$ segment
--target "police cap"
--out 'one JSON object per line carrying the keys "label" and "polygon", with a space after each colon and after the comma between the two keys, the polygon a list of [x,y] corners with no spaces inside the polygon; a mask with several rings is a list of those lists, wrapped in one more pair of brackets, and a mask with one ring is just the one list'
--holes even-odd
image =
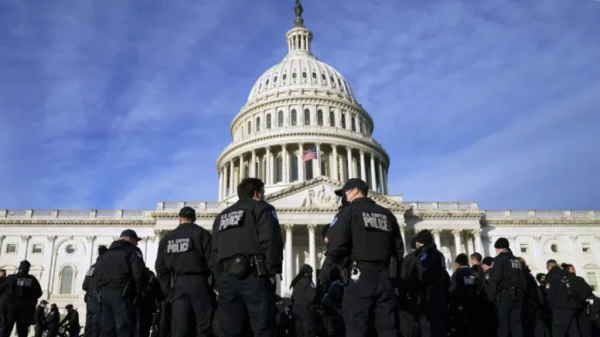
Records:
{"label": "police cap", "polygon": [[129,229],[125,229],[121,234],[120,237],[129,237],[135,239],[139,241],[141,241],[141,240],[137,235],[137,233],[133,230]]}
{"label": "police cap", "polygon": [[187,206],[181,209],[179,213],[179,217],[185,218],[188,219],[194,219],[196,218],[196,214],[194,208]]}
{"label": "police cap", "polygon": [[362,191],[366,192],[368,191],[368,187],[367,183],[360,179],[356,178],[352,178],[348,180],[345,183],[342,188],[334,191],[337,196],[341,196],[344,191],[350,190],[356,188],[357,188]]}

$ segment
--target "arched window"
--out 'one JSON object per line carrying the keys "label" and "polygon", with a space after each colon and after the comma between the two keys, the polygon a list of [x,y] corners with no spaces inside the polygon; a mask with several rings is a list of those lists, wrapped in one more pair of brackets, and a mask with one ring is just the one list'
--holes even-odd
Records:
{"label": "arched window", "polygon": [[247,124],[247,134],[250,134],[251,132],[251,121],[248,121]]}
{"label": "arched window", "polygon": [[278,122],[277,120],[278,124],[278,127],[283,127],[284,123],[284,115],[283,111],[279,111],[278,114]]}
{"label": "arched window", "polygon": [[74,271],[72,267],[68,266],[65,266],[62,270],[60,274],[60,285],[59,294],[71,294],[74,275]]}
{"label": "arched window", "polygon": [[331,109],[329,116],[329,123],[331,127],[335,127],[336,126],[335,123],[335,112],[332,110]]}
{"label": "arched window", "polygon": [[271,126],[272,118],[271,114],[267,114],[266,123],[266,129],[271,129]]}
{"label": "arched window", "polygon": [[309,109],[305,109],[304,112],[304,125],[309,125],[311,124],[310,119],[310,113]]}
{"label": "arched window", "polygon": [[260,117],[257,117],[256,120],[256,132],[259,132],[260,130]]}
{"label": "arched window", "polygon": [[297,113],[295,109],[294,109],[292,110],[291,111],[291,126],[296,126],[297,124]]}
{"label": "arched window", "polygon": [[323,114],[322,110],[318,110],[317,113],[317,125],[322,126],[323,124]]}

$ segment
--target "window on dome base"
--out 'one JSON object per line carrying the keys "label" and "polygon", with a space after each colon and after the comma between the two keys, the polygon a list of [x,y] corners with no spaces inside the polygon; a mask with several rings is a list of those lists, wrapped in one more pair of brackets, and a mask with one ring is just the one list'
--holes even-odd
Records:
{"label": "window on dome base", "polygon": [[276,83],[278,78],[276,75],[273,80],[273,83]]}
{"label": "window on dome base", "polygon": [[272,118],[271,114],[267,114],[266,123],[266,129],[271,129],[272,123]]}
{"label": "window on dome base", "polygon": [[331,83],[334,87],[335,85],[335,81],[333,76],[330,76]]}
{"label": "window on dome base", "polygon": [[304,125],[309,125],[311,124],[310,117],[310,111],[307,109],[305,109],[304,112]]}
{"label": "window on dome base", "polygon": [[323,114],[322,110],[318,110],[317,113],[317,125],[322,126],[323,126]]}
{"label": "window on dome base", "polygon": [[283,111],[279,111],[278,113],[278,117],[277,124],[278,122],[278,127],[283,127],[284,123],[284,116]]}
{"label": "window on dome base", "polygon": [[260,117],[257,117],[256,120],[256,132],[259,132],[260,130]]}
{"label": "window on dome base", "polygon": [[265,85],[268,85],[269,83],[269,79],[267,79]]}
{"label": "window on dome base", "polygon": [[296,76],[297,78],[295,71],[292,75],[292,78],[295,79],[296,79]]}
{"label": "window on dome base", "polygon": [[317,78],[317,76],[315,72],[312,73],[312,78],[315,79]]}
{"label": "window on dome base", "polygon": [[331,127],[335,127],[335,112],[332,110],[331,109],[329,116],[329,124]]}
{"label": "window on dome base", "polygon": [[323,73],[321,77],[323,81],[326,81],[326,75],[324,74]]}
{"label": "window on dome base", "polygon": [[283,74],[282,80],[284,80],[284,82],[287,78],[287,74]]}
{"label": "window on dome base", "polygon": [[356,121],[355,117],[352,117],[351,120],[351,129],[352,131],[356,131]]}
{"label": "window on dome base", "polygon": [[247,134],[249,135],[251,132],[251,121],[248,121],[247,124]]}
{"label": "window on dome base", "polygon": [[291,167],[291,172],[290,170],[291,175],[290,179],[292,180],[290,181],[298,181],[298,157],[296,156],[292,156],[290,161]]}
{"label": "window on dome base", "polygon": [[290,118],[291,122],[290,123],[291,126],[296,126],[297,124],[297,113],[295,109],[292,109],[291,111]]}
{"label": "window on dome base", "polygon": [[306,72],[302,72],[302,76],[305,80],[307,77],[307,73]]}
{"label": "window on dome base", "polygon": [[341,121],[340,119],[341,124],[341,128],[346,129],[346,114],[342,112],[341,117]]}
{"label": "window on dome base", "polygon": [[277,165],[276,176],[276,183],[283,182],[283,158],[278,156],[276,164]]}

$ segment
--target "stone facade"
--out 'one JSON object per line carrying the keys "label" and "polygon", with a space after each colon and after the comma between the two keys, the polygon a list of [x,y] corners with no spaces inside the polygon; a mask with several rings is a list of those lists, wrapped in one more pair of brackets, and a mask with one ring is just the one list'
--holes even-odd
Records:
{"label": "stone facade", "polygon": [[[387,181],[390,159],[383,147],[372,138],[374,121],[353,95],[349,84],[334,68],[316,59],[311,50],[312,33],[301,24],[286,33],[289,54],[279,63],[262,75],[252,89],[248,101],[231,123],[232,143],[227,146],[217,161],[219,202],[159,202],[153,210],[0,210],[0,267],[12,274],[21,260],[28,259],[32,265],[31,273],[40,279],[45,299],[62,306],[71,303],[80,311],[80,320],[86,319],[81,287],[86,271],[95,260],[99,245],[109,245],[126,228],[134,229],[143,239],[140,246],[148,267],[153,270],[160,236],[178,226],[177,213],[182,206],[191,206],[197,210],[198,224],[209,229],[218,213],[237,199],[235,185],[246,176],[259,177],[265,181],[268,199],[277,209],[285,244],[283,280],[278,284],[278,291],[285,296],[289,293],[289,283],[302,264],[307,263],[319,268],[325,248],[320,235],[322,226],[330,223],[336,212],[338,201],[332,190],[342,186],[342,182],[351,177],[360,177],[371,185],[370,196],[378,203],[391,209],[402,225],[402,233],[406,241],[419,229],[433,230],[436,242],[446,256],[449,269],[456,254],[478,252],[484,255],[494,255],[493,242],[500,237],[508,237],[515,254],[525,257],[534,273],[545,272],[545,261],[550,258],[574,264],[577,270],[597,291],[600,280],[600,211],[560,210],[481,210],[473,202],[405,202],[402,196],[389,194]],[[303,163],[303,153],[314,148],[318,158]]]}

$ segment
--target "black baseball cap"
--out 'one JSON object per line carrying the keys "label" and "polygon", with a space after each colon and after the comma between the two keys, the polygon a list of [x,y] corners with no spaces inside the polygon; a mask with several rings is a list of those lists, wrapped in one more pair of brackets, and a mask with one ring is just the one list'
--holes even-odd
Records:
{"label": "black baseball cap", "polygon": [[129,237],[135,239],[139,241],[141,240],[137,235],[137,233],[133,230],[129,229],[125,229],[121,234],[120,237]]}
{"label": "black baseball cap", "polygon": [[344,191],[352,189],[357,188],[362,191],[368,191],[368,187],[367,183],[362,180],[358,178],[352,178],[348,180],[345,183],[342,188],[334,191],[337,196],[341,196]]}

